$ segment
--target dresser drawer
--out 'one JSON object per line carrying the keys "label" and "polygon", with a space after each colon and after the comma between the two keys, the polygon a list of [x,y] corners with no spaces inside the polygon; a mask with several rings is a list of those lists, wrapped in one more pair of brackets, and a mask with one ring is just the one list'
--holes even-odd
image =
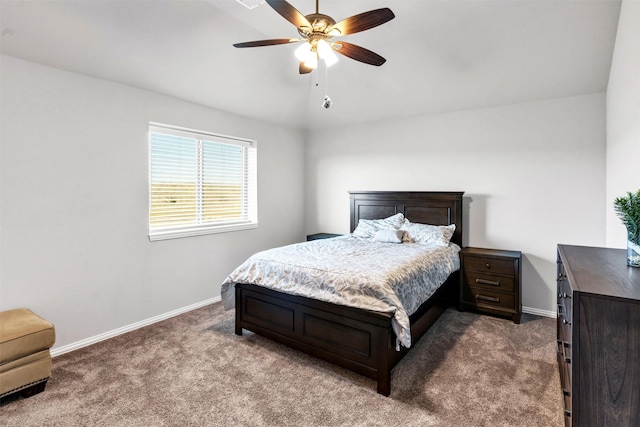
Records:
{"label": "dresser drawer", "polygon": [[464,270],[463,274],[466,285],[485,289],[489,289],[510,292],[514,292],[515,281],[513,276],[502,276],[494,275],[482,272]]}
{"label": "dresser drawer", "polygon": [[514,276],[515,275],[514,262],[511,260],[498,259],[478,256],[470,256],[468,255],[464,257],[464,269],[471,271],[486,272],[490,273]]}
{"label": "dresser drawer", "polygon": [[557,363],[558,363],[561,388],[563,403],[564,425],[567,427],[571,427],[571,414],[572,400],[571,393],[572,395],[570,381],[568,377],[568,372],[570,372],[561,354],[558,352],[557,359]]}
{"label": "dresser drawer", "polygon": [[571,322],[573,315],[573,299],[572,297],[573,293],[571,288],[568,282],[565,277],[564,279],[559,279],[557,288],[558,290],[557,300],[558,308],[558,312],[563,315],[565,319]]}
{"label": "dresser drawer", "polygon": [[570,324],[573,320],[573,308],[572,299],[569,297],[558,297],[558,316],[562,316],[564,320]]}
{"label": "dresser drawer", "polygon": [[561,391],[563,399],[563,407],[564,411],[565,419],[571,420],[572,404],[572,394],[571,375],[570,377],[571,369],[571,365],[559,358],[559,362],[563,368],[561,371]]}
{"label": "dresser drawer", "polygon": [[566,320],[565,316],[560,315],[557,320],[558,328],[558,339],[565,343],[572,344],[572,327],[571,322]]}
{"label": "dresser drawer", "polygon": [[[563,317],[558,317],[558,324],[559,334],[558,338],[565,343],[565,345],[570,347],[572,343],[572,324]],[[570,357],[571,353],[566,353],[567,350],[565,349],[566,357]]]}
{"label": "dresser drawer", "polygon": [[467,288],[466,285],[463,289],[463,298],[464,302],[474,306],[481,306],[515,310],[515,301],[514,294],[512,293],[497,292],[492,290],[472,286]]}
{"label": "dresser drawer", "polygon": [[[564,266],[560,261],[558,264],[557,291],[557,308],[558,338],[570,347],[572,338],[573,310],[573,292],[565,272]],[[566,355],[570,358],[570,352]]]}

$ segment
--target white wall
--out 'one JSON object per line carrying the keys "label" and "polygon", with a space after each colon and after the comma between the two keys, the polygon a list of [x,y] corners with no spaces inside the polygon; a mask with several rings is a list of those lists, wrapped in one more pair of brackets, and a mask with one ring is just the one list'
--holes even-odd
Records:
{"label": "white wall", "polygon": [[465,191],[464,220],[467,228],[462,241],[469,246],[519,250],[523,252],[523,307],[555,313],[555,272],[556,244],[563,243],[603,246],[605,239],[604,225],[605,173],[605,95],[600,93],[578,97],[412,118],[401,120],[313,132],[309,137],[306,162],[307,186],[306,231],[348,233],[349,229],[349,205],[348,190],[366,190]]}
{"label": "white wall", "polygon": [[[263,123],[122,85],[58,70],[3,55],[1,59],[1,197],[0,310],[26,306],[56,324],[57,348],[218,296],[222,280],[250,254],[262,249],[303,239],[304,185],[304,147],[302,133]],[[148,239],[148,156],[147,133],[149,120],[258,140],[259,229],[150,243]]]}
{"label": "white wall", "polygon": [[[429,116],[314,132],[308,135],[118,84],[69,73],[2,55],[0,138],[0,310],[27,306],[57,324],[57,348],[220,295],[219,284],[232,269],[257,250],[301,240],[305,232],[348,232],[348,190],[465,190],[465,245],[521,250],[524,254],[523,305],[533,309],[554,312],[555,248],[557,242],[604,246],[605,201],[605,94]],[[150,243],[147,238],[147,122],[163,122],[259,140],[259,192],[260,228],[254,230]],[[633,10],[624,2],[619,39],[635,37],[631,47],[617,44],[608,99],[613,115],[609,113],[607,183],[633,173],[625,154],[614,156],[616,147],[639,154],[633,140],[611,137],[615,121],[633,115],[637,142],[638,90],[632,100],[621,99],[637,72],[638,31],[624,20],[638,19],[637,6]]]}
{"label": "white wall", "polygon": [[640,1],[626,0],[622,3],[607,92],[607,116],[606,211],[606,246],[626,248],[626,230],[613,209],[613,202],[616,197],[624,196],[628,192],[637,192],[640,188]]}

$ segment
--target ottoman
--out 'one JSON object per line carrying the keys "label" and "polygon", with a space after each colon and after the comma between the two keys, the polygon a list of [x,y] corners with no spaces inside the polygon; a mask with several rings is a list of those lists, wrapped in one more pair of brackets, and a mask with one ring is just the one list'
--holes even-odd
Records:
{"label": "ottoman", "polygon": [[0,312],[0,399],[12,393],[21,392],[22,396],[29,397],[44,390],[51,373],[51,358],[49,349],[55,343],[55,331],[53,325],[29,310],[23,308]]}

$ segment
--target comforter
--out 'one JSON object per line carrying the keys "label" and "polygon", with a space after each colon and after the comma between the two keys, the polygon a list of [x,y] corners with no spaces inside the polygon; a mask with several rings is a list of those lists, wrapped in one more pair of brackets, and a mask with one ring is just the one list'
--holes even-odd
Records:
{"label": "comforter", "polygon": [[231,273],[223,283],[221,293],[225,309],[232,309],[235,304],[234,283],[253,284],[270,288],[285,293],[368,310],[393,313],[392,324],[399,343],[407,347],[411,347],[410,323],[409,318],[439,287],[451,273],[459,269],[459,255],[460,247],[452,243],[445,247],[427,245],[415,243],[383,243],[354,237],[350,235],[329,239],[317,240],[266,250],[253,255]]}

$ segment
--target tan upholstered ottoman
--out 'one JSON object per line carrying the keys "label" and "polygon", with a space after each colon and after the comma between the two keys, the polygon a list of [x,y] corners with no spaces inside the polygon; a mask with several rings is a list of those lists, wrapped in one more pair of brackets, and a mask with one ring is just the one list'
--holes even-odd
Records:
{"label": "tan upholstered ottoman", "polygon": [[44,390],[51,373],[51,358],[49,349],[55,343],[55,333],[53,325],[27,309],[15,309],[0,313],[0,398],[16,392],[21,392],[24,397],[29,397]]}

